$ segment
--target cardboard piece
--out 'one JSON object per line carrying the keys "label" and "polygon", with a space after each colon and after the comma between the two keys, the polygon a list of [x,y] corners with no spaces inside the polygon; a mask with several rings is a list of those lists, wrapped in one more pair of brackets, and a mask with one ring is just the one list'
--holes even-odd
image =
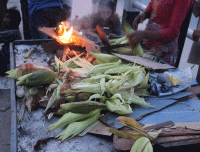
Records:
{"label": "cardboard piece", "polygon": [[155,62],[151,60],[147,59],[137,56],[124,55],[120,54],[113,53],[113,55],[114,55],[122,59],[138,64],[143,66],[147,68],[149,68],[153,70],[165,70],[173,68],[177,68],[176,67],[169,65],[163,64],[156,62]]}

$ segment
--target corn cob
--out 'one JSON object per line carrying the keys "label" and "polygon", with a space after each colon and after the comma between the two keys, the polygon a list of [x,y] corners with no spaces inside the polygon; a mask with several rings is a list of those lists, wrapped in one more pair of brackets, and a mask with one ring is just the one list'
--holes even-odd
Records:
{"label": "corn cob", "polygon": [[51,71],[43,69],[29,74],[27,74],[23,76],[19,77],[17,84],[17,85],[21,86],[19,85],[32,86],[37,86],[44,85],[52,83],[55,79],[55,73]]}
{"label": "corn cob", "polygon": [[100,110],[96,110],[96,113],[92,115],[94,116],[92,117],[91,117],[85,120],[77,122],[74,122],[70,124],[57,136],[55,137],[63,141],[67,139],[70,139],[79,134],[83,131],[89,126],[95,122],[96,121],[97,121],[100,116]]}
{"label": "corn cob", "polygon": [[[131,27],[126,19],[124,19],[123,23],[122,21],[122,25],[124,32],[127,34],[125,35],[129,35],[134,31],[132,27]],[[140,56],[140,58],[141,56],[142,58],[144,53],[142,48],[140,44],[136,46],[137,47],[133,49],[133,51],[135,54],[136,55]]]}
{"label": "corn cob", "polygon": [[93,111],[90,112],[85,114],[73,113],[70,112],[65,114],[58,120],[49,126],[49,131],[51,131],[63,126],[77,121],[81,121],[88,118],[93,116],[93,115],[97,113],[98,110],[99,112],[98,108],[97,110]]}
{"label": "corn cob", "polygon": [[62,104],[60,105],[61,109],[64,109],[66,113],[67,112],[80,113],[84,114],[100,108],[104,108],[105,106],[106,105],[95,101],[80,101],[82,102],[77,102]]}

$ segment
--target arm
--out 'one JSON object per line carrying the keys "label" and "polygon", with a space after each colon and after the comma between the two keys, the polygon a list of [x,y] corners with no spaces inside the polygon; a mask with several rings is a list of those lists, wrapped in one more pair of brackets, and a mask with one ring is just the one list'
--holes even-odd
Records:
{"label": "arm", "polygon": [[9,31],[0,32],[0,43],[10,42],[16,40],[17,38],[18,40],[20,36],[18,36],[19,32],[19,30],[7,30]]}
{"label": "arm", "polygon": [[159,30],[159,32],[161,36],[161,42],[164,44],[166,44],[173,40],[177,37],[181,27],[182,23],[184,20],[188,12],[192,5],[192,1],[186,0],[176,0],[173,6],[174,6],[173,11],[172,13],[170,22],[169,27],[161,30]]}
{"label": "arm", "polygon": [[162,39],[161,38],[161,36],[159,32],[157,31],[150,31],[148,30],[142,31],[136,30],[138,31],[135,31],[128,36],[129,38],[130,46],[131,44],[132,48],[136,47],[143,39],[158,40]]}
{"label": "arm", "polygon": [[149,18],[150,18],[151,13],[153,9],[152,7],[152,3],[151,1],[143,13],[141,13],[134,19],[133,24],[133,29],[136,30],[137,30],[138,26],[139,23],[143,23],[143,21]]}

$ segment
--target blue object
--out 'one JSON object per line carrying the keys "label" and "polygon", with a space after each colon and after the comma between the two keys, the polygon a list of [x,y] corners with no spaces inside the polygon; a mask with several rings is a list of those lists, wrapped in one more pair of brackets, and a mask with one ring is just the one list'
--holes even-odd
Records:
{"label": "blue object", "polygon": [[[191,94],[190,92],[181,92],[174,95],[167,96],[163,97],[150,97],[145,99],[146,101],[152,105],[156,105],[154,107],[150,108],[142,106],[136,105],[132,105],[133,111],[133,113],[125,116],[130,117],[131,117],[137,120],[142,123],[149,124],[160,123],[166,121],[171,120],[174,122],[185,122],[195,120],[200,120],[200,116],[197,112],[198,110],[194,110],[197,117],[195,118],[193,113],[191,113],[193,109],[195,109],[195,108],[200,110],[200,102],[196,100],[184,100],[178,103],[178,99],[185,97]],[[116,128],[118,129],[122,127],[117,123],[116,118],[120,116],[120,115],[114,113],[110,113],[108,114],[107,115],[108,119],[107,124],[112,125]],[[185,114],[186,110],[188,112]],[[184,115],[188,115],[187,117]],[[184,116],[184,120],[183,118],[182,116]],[[199,105],[195,105],[198,104],[199,102]]]}
{"label": "blue object", "polygon": [[152,114],[145,117],[139,121],[139,122],[147,124],[151,124],[160,123],[165,121],[169,121],[170,120],[174,122],[189,122],[200,121],[200,100],[195,100],[190,99],[180,102],[177,103],[167,108],[163,109],[163,110]]}
{"label": "blue object", "polygon": [[60,0],[28,0],[28,6],[29,14],[30,16],[34,14],[37,10],[50,7],[55,7],[59,6],[59,7],[63,8],[62,1]]}

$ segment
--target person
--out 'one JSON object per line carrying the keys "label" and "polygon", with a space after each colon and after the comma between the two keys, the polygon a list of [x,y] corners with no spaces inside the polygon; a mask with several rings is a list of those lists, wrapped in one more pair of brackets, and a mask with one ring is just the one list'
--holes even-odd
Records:
{"label": "person", "polygon": [[8,0],[1,0],[0,7],[0,29],[1,29],[3,21],[4,18],[6,13]]}
{"label": "person", "polygon": [[29,21],[29,26],[30,32],[32,39],[48,39],[48,35],[47,35],[43,33],[38,30],[38,27],[55,27],[60,23],[62,19],[63,7],[62,0],[28,0]]}
{"label": "person", "polygon": [[72,6],[73,0],[63,0],[63,8],[62,19],[60,20],[65,21],[69,19],[70,19],[72,10]]}
{"label": "person", "polygon": [[[137,31],[131,32],[133,33],[129,35],[129,41],[131,46],[133,47],[137,46],[140,42],[154,53],[154,55],[160,58],[165,62],[171,65],[175,65],[177,59],[178,53],[178,37],[181,25],[190,9],[193,6],[194,0],[151,0],[145,11],[136,17],[133,23],[133,28]],[[149,20],[146,26],[145,30],[137,30],[138,24],[143,22],[145,19],[149,19]]]}
{"label": "person", "polygon": [[[196,30],[194,30],[193,35],[193,39],[194,41],[192,45],[191,50],[189,54],[188,61],[188,63],[200,65],[200,43],[196,41],[199,41],[200,35],[200,20],[199,18]],[[193,13],[196,18],[199,17],[200,17],[200,0],[196,0],[195,5],[194,3]],[[197,73],[197,75],[196,79],[199,84],[200,84],[200,66]]]}
{"label": "person", "polygon": [[115,10],[115,6],[116,4],[112,1],[108,1],[107,3],[103,3],[103,2],[99,4],[99,11],[88,16],[84,16],[84,17],[80,19],[80,21],[75,24],[79,24],[79,28],[85,30],[89,30],[93,32],[96,32],[96,25],[100,25],[103,28],[108,28],[108,30],[106,31],[109,36],[114,38],[115,37],[118,35],[123,35],[123,32],[121,26],[120,20],[118,14],[113,10]]}
{"label": "person", "polygon": [[19,25],[21,21],[21,19],[20,12],[15,8],[11,8],[7,10],[6,9],[6,14],[3,20],[2,29],[4,30],[0,32],[0,43],[4,43],[0,51],[0,63],[1,67],[0,74],[2,76],[6,74],[4,73],[10,69],[10,56],[9,43],[13,41],[21,39],[21,35],[19,29]]}

